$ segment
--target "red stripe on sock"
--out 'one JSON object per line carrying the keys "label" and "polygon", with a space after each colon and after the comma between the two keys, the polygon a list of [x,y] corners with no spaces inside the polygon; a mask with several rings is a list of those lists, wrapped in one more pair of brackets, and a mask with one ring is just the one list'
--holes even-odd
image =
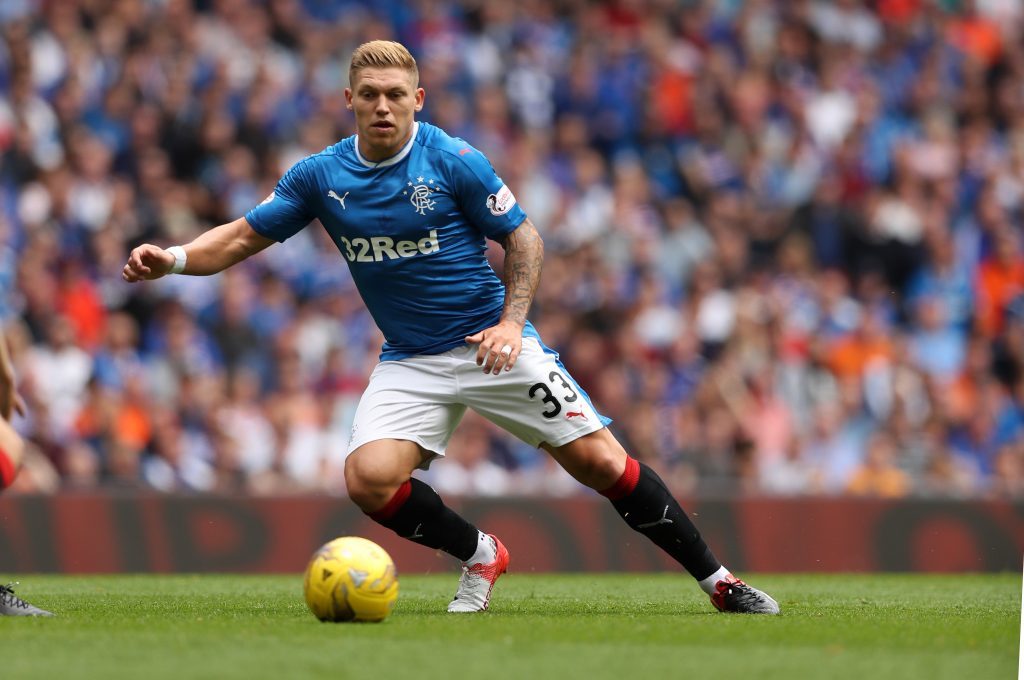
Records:
{"label": "red stripe on sock", "polygon": [[0,449],[0,489],[6,488],[12,484],[16,475],[16,471],[13,463],[4,450]]}
{"label": "red stripe on sock", "polygon": [[626,466],[624,471],[618,480],[610,487],[598,493],[600,493],[611,500],[618,500],[632,493],[638,483],[640,474],[640,467],[638,461],[632,457],[627,455]]}
{"label": "red stripe on sock", "polygon": [[379,522],[387,520],[395,514],[404,504],[410,495],[412,488],[411,482],[407,479],[397,490],[393,496],[384,507],[377,511],[370,513],[366,513],[373,519]]}

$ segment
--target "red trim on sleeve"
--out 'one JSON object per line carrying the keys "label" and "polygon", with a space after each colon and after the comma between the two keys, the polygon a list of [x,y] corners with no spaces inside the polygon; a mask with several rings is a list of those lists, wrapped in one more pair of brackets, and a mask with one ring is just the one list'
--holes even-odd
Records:
{"label": "red trim on sleeve", "polygon": [[4,450],[0,448],[0,489],[6,488],[12,484],[16,475],[16,470],[13,462],[8,456]]}
{"label": "red trim on sleeve", "polygon": [[404,504],[411,493],[411,481],[407,480],[397,490],[393,496],[384,507],[377,511],[371,513],[367,513],[373,520],[380,522],[385,521],[394,515]]}
{"label": "red trim on sleeve", "polygon": [[639,482],[640,470],[639,462],[634,458],[627,455],[626,467],[619,479],[611,487],[599,492],[606,497],[613,501],[621,499],[633,492]]}

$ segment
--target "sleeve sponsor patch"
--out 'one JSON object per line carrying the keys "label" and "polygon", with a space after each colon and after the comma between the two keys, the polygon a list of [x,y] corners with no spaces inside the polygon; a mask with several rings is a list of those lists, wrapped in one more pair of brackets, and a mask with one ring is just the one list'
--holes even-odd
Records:
{"label": "sleeve sponsor patch", "polygon": [[500,216],[506,214],[516,203],[516,199],[509,188],[503,184],[501,188],[494,194],[489,195],[486,200],[486,205],[493,216]]}

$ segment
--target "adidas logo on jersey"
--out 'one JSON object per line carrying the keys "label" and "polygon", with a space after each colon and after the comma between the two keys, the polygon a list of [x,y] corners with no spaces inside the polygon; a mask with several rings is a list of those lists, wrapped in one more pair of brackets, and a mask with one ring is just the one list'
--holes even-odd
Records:
{"label": "adidas logo on jersey", "polygon": [[359,262],[366,263],[412,257],[419,254],[426,255],[437,252],[440,248],[436,229],[432,229],[427,236],[416,241],[412,240],[404,240],[396,241],[390,237],[384,236],[375,236],[368,239],[360,237],[350,240],[344,236],[340,238],[343,254],[349,262]]}

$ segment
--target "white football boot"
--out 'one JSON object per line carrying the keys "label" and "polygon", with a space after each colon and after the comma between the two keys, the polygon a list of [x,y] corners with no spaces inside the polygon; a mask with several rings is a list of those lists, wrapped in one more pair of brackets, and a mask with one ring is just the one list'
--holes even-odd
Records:
{"label": "white football boot", "polygon": [[781,612],[777,602],[766,593],[749,585],[729,574],[726,578],[717,582],[715,591],[710,597],[713,604],[719,611],[726,612],[777,615]]}
{"label": "white football boot", "polygon": [[448,612],[457,613],[481,612],[487,609],[492,590],[499,576],[506,572],[510,559],[509,553],[503,544],[493,535],[486,535],[489,540],[493,558],[490,562],[480,561],[472,564],[464,563],[458,589],[448,608]]}
{"label": "white football boot", "polygon": [[13,587],[17,583],[11,583],[4,586],[0,586],[0,616],[37,616],[46,617],[55,616],[50,611],[43,610],[28,603],[14,594]]}

